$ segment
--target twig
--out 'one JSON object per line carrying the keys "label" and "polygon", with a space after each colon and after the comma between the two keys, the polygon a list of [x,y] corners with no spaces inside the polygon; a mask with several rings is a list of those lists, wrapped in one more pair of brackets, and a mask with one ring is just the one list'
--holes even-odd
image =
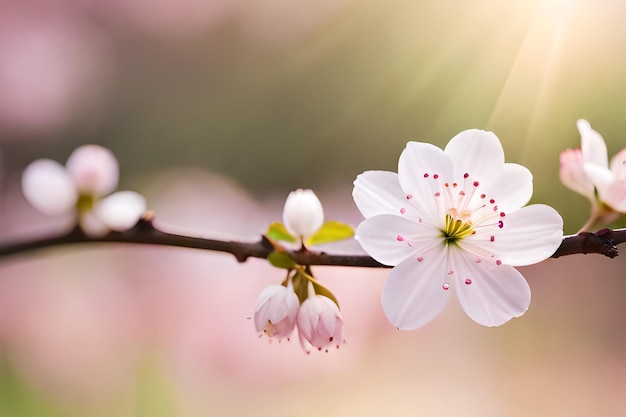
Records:
{"label": "twig", "polygon": [[626,242],[626,229],[617,229],[613,230],[604,228],[594,233],[586,232],[582,232],[576,235],[568,236],[564,238],[562,243],[552,257],[557,258],[563,256],[575,254],[588,254],[592,253],[601,254],[613,258],[619,255],[619,251],[616,245]]}
{"label": "twig", "polygon": [[[143,218],[132,228],[123,232],[112,232],[100,237],[91,237],[84,234],[80,228],[76,228],[65,234],[48,238],[19,243],[0,245],[0,259],[41,249],[63,245],[94,243],[122,243],[159,245],[191,248],[230,253],[240,262],[245,262],[249,257],[265,259],[274,250],[272,244],[264,237],[255,242],[249,242],[227,241],[173,234],[162,231],[155,227],[151,218]],[[583,233],[565,237],[561,245],[552,256],[556,258],[567,255],[597,253],[613,258],[618,255],[617,245],[626,242],[626,229],[611,230],[606,228],[594,233]],[[323,252],[307,251],[292,251],[288,253],[296,263],[303,265],[315,265],[361,267],[388,267],[378,262],[366,255],[334,255]]]}

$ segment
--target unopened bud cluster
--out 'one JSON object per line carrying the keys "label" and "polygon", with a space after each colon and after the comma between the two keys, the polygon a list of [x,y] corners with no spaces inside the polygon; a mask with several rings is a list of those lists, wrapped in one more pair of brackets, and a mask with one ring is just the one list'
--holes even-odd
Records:
{"label": "unopened bud cluster", "polygon": [[[300,342],[304,350],[309,354],[312,349],[323,350],[331,346],[339,347],[343,340],[343,319],[336,299],[332,293],[315,279],[309,266],[296,265],[287,257],[287,262],[277,266],[287,269],[287,278],[279,285],[273,285],[264,289],[258,297],[254,318],[256,330],[272,339],[288,339],[297,327]],[[349,226],[334,222],[324,223],[324,215],[322,206],[314,191],[299,189],[290,193],[286,200],[283,212],[283,224],[277,223],[273,224],[268,232],[268,237],[300,244],[300,250],[307,250],[305,244],[325,243],[346,238],[352,235],[352,230]],[[283,248],[276,244],[278,250]],[[323,238],[315,238],[323,235]]]}
{"label": "unopened bud cluster", "polygon": [[320,351],[334,345],[338,348],[343,341],[343,319],[338,306],[335,302],[325,295],[316,294],[313,285],[297,278],[301,282],[297,285],[305,285],[306,297],[302,302],[293,287],[293,281],[290,276],[285,285],[272,285],[264,289],[258,297],[254,318],[256,330],[272,339],[289,339],[297,326],[300,343],[307,354],[314,348]]}

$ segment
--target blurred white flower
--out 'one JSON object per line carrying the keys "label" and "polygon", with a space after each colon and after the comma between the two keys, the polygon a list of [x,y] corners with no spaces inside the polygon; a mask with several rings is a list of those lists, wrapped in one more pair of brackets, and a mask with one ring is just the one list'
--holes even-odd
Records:
{"label": "blurred white flower", "polygon": [[427,143],[409,142],[400,157],[397,173],[382,171],[368,171],[358,176],[354,184],[353,198],[365,219],[357,228],[356,238],[368,254],[383,264],[394,266],[384,287],[382,301],[384,310],[392,325],[402,329],[416,329],[430,322],[445,306],[451,290],[455,290],[466,313],[477,323],[487,326],[497,326],[523,314],[530,304],[530,289],[523,276],[513,267],[540,262],[553,254],[562,241],[562,218],[553,208],[543,205],[524,206],[532,195],[532,174],[523,166],[504,162],[504,152],[498,139],[491,131],[467,130],[452,138],[444,150]]}
{"label": "blurred white flower", "polygon": [[581,232],[602,225],[606,225],[616,219],[620,213],[626,213],[626,148],[619,152],[609,162],[607,148],[603,137],[593,129],[587,120],[581,119],[576,122],[581,138],[581,148],[575,149],[568,149],[562,152],[560,158],[560,179],[565,186],[589,199],[592,205],[591,215],[589,220]]}
{"label": "blurred white flower", "polygon": [[258,297],[254,317],[255,327],[257,332],[262,332],[270,338],[289,338],[296,324],[296,317],[298,313],[299,301],[297,296],[290,285],[286,287],[282,285],[271,285],[263,290]]}
{"label": "blurred white flower", "polygon": [[283,221],[288,230],[297,237],[303,240],[313,235],[322,225],[324,221],[324,215],[322,206],[320,201],[313,191],[309,189],[298,189],[289,193],[284,206],[283,217]]}
{"label": "blurred white flower", "polygon": [[297,317],[297,324],[301,345],[308,354],[312,347],[321,350],[330,345],[334,344],[338,347],[343,341],[343,319],[338,307],[331,299],[325,296],[316,295],[311,291],[309,296],[301,305]]}
{"label": "blurred white flower", "polygon": [[78,219],[84,232],[90,235],[101,235],[109,230],[122,231],[134,226],[146,209],[145,199],[137,193],[130,191],[117,192],[103,198],[102,197],[114,190],[118,183],[119,169],[115,156],[107,149],[98,145],[85,145],[76,149],[69,157],[65,167],[55,161],[47,159],[40,159],[33,162],[26,168],[22,176],[22,190],[27,200],[36,208],[46,214],[54,215],[74,211],[78,212]]}
{"label": "blurred white flower", "polygon": [[117,185],[119,177],[119,166],[115,157],[111,151],[103,147],[96,145],[84,145],[73,151],[66,163],[66,170],[80,194],[93,194],[101,196],[111,193]]}

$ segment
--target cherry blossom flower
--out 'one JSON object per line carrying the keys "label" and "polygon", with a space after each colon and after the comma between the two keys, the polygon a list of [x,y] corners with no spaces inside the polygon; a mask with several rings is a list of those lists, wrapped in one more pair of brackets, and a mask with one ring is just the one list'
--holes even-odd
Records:
{"label": "cherry blossom flower", "polygon": [[85,145],[76,149],[69,157],[65,167],[53,160],[41,159],[32,162],[25,170],[22,177],[22,190],[27,200],[36,208],[46,214],[55,215],[74,211],[78,211],[78,219],[84,232],[90,235],[101,235],[109,230],[124,231],[134,226],[146,209],[145,199],[137,193],[130,191],[117,192],[102,198],[113,191],[118,184],[119,168],[115,156],[106,148],[96,145]]}
{"label": "cherry blossom flower", "polygon": [[296,319],[298,312],[298,308],[300,304],[297,296],[289,284],[287,287],[282,285],[271,285],[263,290],[258,297],[254,317],[254,321],[257,332],[262,332],[270,338],[289,338],[296,324]]}
{"label": "cherry blossom flower", "polygon": [[392,324],[401,329],[416,329],[428,323],[444,308],[450,293],[454,291],[467,315],[482,326],[497,326],[523,314],[529,306],[531,295],[526,279],[513,267],[538,263],[553,254],[562,241],[562,218],[553,208],[543,205],[524,206],[532,196],[532,176],[529,170],[519,164],[505,163],[503,148],[494,133],[478,130],[467,130],[456,135],[443,150],[429,143],[409,142],[399,158],[398,173],[383,171],[368,171],[358,176],[354,184],[353,197],[365,220],[357,227],[356,238],[368,254],[381,263],[394,266],[384,287],[382,298],[383,309]]}
{"label": "cherry blossom flower", "polygon": [[283,215],[283,221],[289,232],[303,240],[313,235],[322,225],[324,221],[324,215],[322,206],[320,201],[313,191],[309,189],[298,189],[289,193],[284,206]]}
{"label": "cherry blossom flower", "polygon": [[304,350],[309,354],[312,347],[320,350],[334,343],[338,347],[343,341],[343,318],[336,303],[326,296],[318,295],[311,291],[309,296],[301,305],[297,317],[297,324],[300,341]]}
{"label": "cherry blossom flower", "polygon": [[607,224],[618,218],[619,213],[626,213],[626,148],[619,152],[609,162],[607,148],[604,140],[600,134],[592,128],[587,120],[581,119],[576,122],[581,138],[581,148],[575,149],[568,149],[562,152],[560,158],[560,179],[565,186],[589,199],[592,205],[590,220],[580,231],[589,230],[595,226]]}

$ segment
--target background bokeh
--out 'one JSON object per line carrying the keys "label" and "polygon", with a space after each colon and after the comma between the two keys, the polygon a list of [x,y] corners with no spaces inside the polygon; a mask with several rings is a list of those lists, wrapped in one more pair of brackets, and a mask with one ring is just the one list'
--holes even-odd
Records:
{"label": "background bokeh", "polygon": [[[19,190],[20,173],[30,161],[44,156],[63,162],[76,146],[94,142],[110,148],[120,160],[122,188],[144,193],[162,228],[205,236],[255,240],[271,221],[280,220],[283,200],[294,187],[315,188],[328,217],[356,225],[361,220],[350,196],[354,176],[368,169],[396,170],[399,154],[408,140],[428,141],[441,146],[462,129],[480,128],[494,131],[502,141],[508,161],[527,165],[536,177],[533,201],[552,205],[564,216],[566,233],[575,233],[588,217],[589,202],[564,188],[558,180],[559,152],[581,144],[574,122],[584,117],[604,136],[611,155],[624,147],[626,127],[626,5],[617,0],[436,1],[376,0],[110,0],[0,0],[0,243],[18,241],[67,230],[69,218],[47,218],[28,206]],[[304,354],[296,341],[277,343],[258,338],[250,319],[258,292],[283,279],[282,272],[255,259],[239,265],[232,257],[187,249],[103,245],[62,247],[0,260],[0,416],[205,416],[209,415],[586,416],[621,416],[626,412],[625,259],[578,255],[521,268],[533,291],[532,307],[523,317],[493,330],[472,323],[453,301],[436,321],[416,332],[400,332],[388,325],[380,306],[380,293],[387,271],[350,268],[315,268],[317,275],[339,298],[346,324],[346,344],[327,353]],[[358,252],[358,244],[348,242],[332,250]]]}

